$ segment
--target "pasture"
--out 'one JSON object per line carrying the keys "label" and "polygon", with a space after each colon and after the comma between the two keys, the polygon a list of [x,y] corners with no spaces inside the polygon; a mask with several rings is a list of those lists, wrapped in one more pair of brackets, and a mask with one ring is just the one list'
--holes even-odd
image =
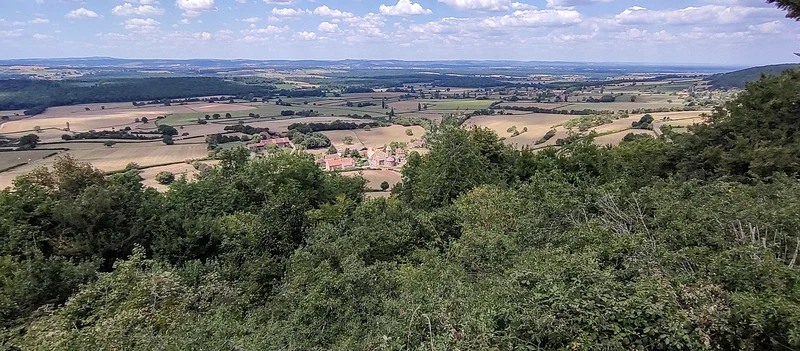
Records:
{"label": "pasture", "polygon": [[367,180],[367,188],[371,190],[380,190],[380,185],[383,181],[387,181],[390,185],[390,189],[402,181],[402,174],[393,170],[360,170],[362,171],[344,172],[340,174],[347,176],[361,176]]}

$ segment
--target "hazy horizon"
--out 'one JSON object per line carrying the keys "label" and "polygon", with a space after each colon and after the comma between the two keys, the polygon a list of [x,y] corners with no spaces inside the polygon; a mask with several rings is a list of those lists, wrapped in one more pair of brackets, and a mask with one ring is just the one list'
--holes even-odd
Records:
{"label": "hazy horizon", "polygon": [[6,0],[3,5],[12,10],[0,15],[0,42],[4,47],[0,59],[82,57],[100,56],[139,59],[181,59],[198,58],[269,60],[340,60],[344,59],[428,61],[445,60],[491,60],[666,64],[695,64],[747,66],[796,61],[789,43],[800,39],[800,28],[784,17],[785,12],[759,0],[683,0],[645,3],[635,0],[392,0],[373,1],[296,0]]}

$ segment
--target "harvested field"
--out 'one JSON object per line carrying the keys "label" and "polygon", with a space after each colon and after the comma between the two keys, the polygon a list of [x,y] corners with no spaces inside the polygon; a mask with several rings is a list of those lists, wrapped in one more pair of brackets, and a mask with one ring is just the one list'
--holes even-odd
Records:
{"label": "harvested field", "polygon": [[[379,128],[374,128],[370,131],[363,130],[356,130],[355,132],[357,137],[354,141],[358,141],[367,146],[379,146],[387,144],[393,141],[402,142],[409,142],[413,139],[421,139],[426,131],[421,127],[417,126],[407,127],[396,125],[392,126]],[[409,136],[405,134],[405,129],[411,129],[413,132],[413,136]]]}
{"label": "harvested field", "polygon": [[17,165],[31,163],[38,161],[45,157],[58,152],[54,150],[33,150],[29,151],[22,151],[0,152],[0,171]]}
{"label": "harvested field", "polygon": [[201,113],[213,110],[252,109],[252,107],[241,105],[235,105],[204,103],[192,103],[194,104],[167,106],[157,105],[151,105],[140,107],[134,107],[129,103],[126,108],[116,107],[103,109],[95,106],[87,112],[84,107],[89,105],[63,106],[49,108],[45,113],[21,120],[6,122],[0,126],[0,133],[12,133],[33,130],[35,126],[46,128],[66,129],[68,122],[71,130],[76,132],[92,130],[105,130],[114,128],[123,128],[127,126],[139,127],[139,124],[133,121],[137,118],[145,117],[154,121],[157,116],[176,114]]}
{"label": "harvested field", "polygon": [[401,182],[402,176],[399,172],[391,170],[361,170],[363,171],[344,172],[340,174],[347,176],[356,176],[360,175],[368,181],[367,186],[368,189],[376,190],[380,190],[380,185],[383,181],[387,181],[390,185],[390,189]]}
{"label": "harvested field", "polygon": [[654,131],[648,130],[634,129],[630,129],[616,133],[605,135],[595,138],[594,142],[599,145],[618,145],[622,140],[625,136],[631,133],[636,134],[645,134],[650,135],[655,137],[656,135]]}
{"label": "harvested field", "polygon": [[[467,126],[475,125],[483,127],[487,127],[497,132],[499,136],[507,138],[506,143],[525,145],[525,144],[531,144],[546,134],[554,126],[568,121],[576,116],[556,114],[532,114],[499,115],[483,116],[477,116],[472,118],[466,122]],[[513,138],[508,138],[512,135],[506,130],[515,125],[520,132],[527,127],[529,131]]]}
{"label": "harvested field", "polygon": [[[69,154],[79,161],[89,162],[95,167],[104,171],[113,171],[122,169],[129,163],[133,162],[143,166],[149,166],[183,161],[193,159],[199,159],[207,157],[208,153],[204,144],[173,145],[168,147],[159,141],[144,143],[120,143],[110,148],[105,146],[101,143],[67,143],[50,145],[50,147],[69,147],[70,151],[60,153]],[[50,157],[15,169],[7,172],[0,173],[0,188],[11,185],[11,181],[16,177],[29,172],[38,167],[52,165],[56,157]]]}
{"label": "harvested field", "polygon": [[[415,126],[411,127],[397,126],[389,126],[391,127],[373,128],[370,132],[362,129],[354,130],[345,130],[327,131],[323,132],[331,141],[334,146],[339,150],[344,150],[344,148],[352,148],[360,146],[369,147],[378,147],[389,144],[394,141],[399,142],[409,142],[413,139],[421,139],[425,132],[422,127]],[[353,145],[345,145],[342,140],[347,136],[353,138]],[[405,130],[410,128],[415,135],[409,136],[405,134]]]}

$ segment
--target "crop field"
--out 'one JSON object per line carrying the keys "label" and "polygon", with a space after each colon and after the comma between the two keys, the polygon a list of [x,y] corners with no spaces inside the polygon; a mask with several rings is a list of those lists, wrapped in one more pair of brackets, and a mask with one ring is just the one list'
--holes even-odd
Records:
{"label": "crop field", "polygon": [[153,105],[135,107],[130,104],[115,104],[102,109],[97,104],[51,107],[45,113],[25,119],[7,122],[0,125],[0,133],[10,133],[30,131],[37,126],[43,129],[52,128],[64,130],[69,122],[70,131],[109,130],[113,128],[123,128],[127,126],[140,127],[141,123],[135,123],[136,118],[146,117],[151,120],[155,120],[157,116],[177,114],[194,114],[203,116],[208,112],[223,109],[229,109],[247,110],[252,108],[244,105],[230,105],[207,103],[190,103],[192,104],[171,106]]}
{"label": "crop field", "polygon": [[495,101],[491,100],[481,100],[459,99],[449,99],[445,100],[419,100],[423,104],[428,103],[428,110],[478,110],[487,108]]}
{"label": "crop field", "polygon": [[[530,113],[528,114],[500,115],[482,116],[476,116],[467,121],[466,125],[475,125],[489,128],[496,131],[499,136],[508,138],[506,142],[520,144],[524,144],[521,140],[537,140],[547,133],[553,126],[561,124],[578,116],[555,114],[538,114]],[[511,133],[506,130],[515,125],[520,132],[527,127],[529,131],[513,138],[509,138]]]}
{"label": "crop field", "polygon": [[[337,149],[341,151],[347,148],[354,148],[359,146],[370,147],[379,147],[390,144],[392,142],[409,142],[413,139],[421,139],[426,131],[421,127],[416,126],[410,127],[398,126],[394,126],[377,128],[373,128],[369,131],[361,129],[353,130],[346,130],[326,131],[321,133],[326,135]],[[353,140],[353,145],[346,145],[342,140],[349,135]],[[410,136],[405,134],[406,129],[411,129],[414,135]]]}
{"label": "crop field", "polygon": [[[94,167],[104,171],[113,171],[122,169],[131,162],[144,166],[149,166],[195,159],[207,158],[208,153],[204,144],[175,145],[169,146],[159,142],[135,143],[119,143],[112,147],[107,147],[100,143],[69,143],[50,145],[54,147],[69,147],[71,150],[61,153],[70,155],[80,161],[90,162]],[[46,159],[32,162],[26,165],[7,172],[0,173],[0,187],[8,186],[15,177],[29,172],[38,167],[52,165],[56,157],[50,157]],[[16,158],[26,151],[3,152],[4,157]]]}
{"label": "crop field", "polygon": [[604,135],[598,137],[594,139],[594,142],[599,145],[618,145],[622,140],[625,136],[631,133],[636,134],[645,134],[653,136],[656,136],[655,132],[648,130],[634,129],[630,129],[616,133]]}
{"label": "crop field", "polygon": [[678,107],[682,108],[683,106],[682,100],[678,101],[679,97],[674,97],[675,99],[673,103],[663,102],[622,102],[600,103],[587,103],[583,102],[577,103],[572,102],[557,108],[560,110],[582,110],[586,109],[602,111],[604,110],[613,111],[623,110],[648,109],[669,108]]}
{"label": "crop field", "polygon": [[36,162],[43,158],[58,152],[53,150],[32,150],[29,151],[0,152],[0,170],[6,169],[17,165]]}
{"label": "crop field", "polygon": [[368,181],[367,188],[373,190],[380,190],[380,185],[383,181],[387,181],[390,185],[390,189],[394,187],[397,184],[401,182],[402,177],[401,173],[393,170],[362,170],[364,171],[344,172],[340,174],[350,176],[361,176]]}

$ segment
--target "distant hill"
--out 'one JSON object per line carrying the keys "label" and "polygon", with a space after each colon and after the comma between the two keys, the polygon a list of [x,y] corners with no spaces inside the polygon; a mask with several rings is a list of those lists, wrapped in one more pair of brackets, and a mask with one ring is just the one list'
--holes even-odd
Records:
{"label": "distant hill", "polygon": [[709,77],[710,84],[716,88],[726,89],[729,88],[744,88],[746,83],[759,79],[762,73],[768,75],[777,75],[786,70],[798,67],[798,64],[779,64],[777,65],[773,65],[754,67],[732,72],[713,75]]}

